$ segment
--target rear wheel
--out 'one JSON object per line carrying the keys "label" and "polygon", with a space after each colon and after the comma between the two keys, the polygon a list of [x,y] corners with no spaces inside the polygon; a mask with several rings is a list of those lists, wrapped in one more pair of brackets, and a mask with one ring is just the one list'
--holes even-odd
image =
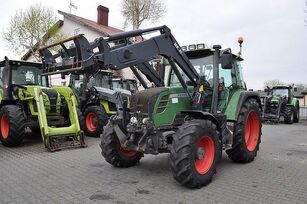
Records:
{"label": "rear wheel", "polygon": [[92,137],[99,137],[103,132],[103,127],[107,124],[108,118],[108,116],[105,111],[103,107],[99,105],[91,105],[85,109],[84,118],[85,116],[84,124],[84,130],[86,135]]}
{"label": "rear wheel", "polygon": [[259,105],[255,99],[248,99],[242,106],[239,114],[238,119],[234,126],[233,141],[232,149],[226,151],[230,159],[236,162],[245,163],[253,161],[256,156],[259,149],[259,145],[261,141],[261,130],[262,124],[261,126],[260,112]]}
{"label": "rear wheel", "polygon": [[0,115],[0,139],[3,145],[8,147],[17,146],[21,144],[24,138],[25,134],[25,120],[24,115],[22,110],[19,106],[15,105],[6,105],[1,108]]}
{"label": "rear wheel", "polygon": [[294,111],[294,113],[293,122],[298,123],[299,121],[300,114],[300,110],[299,103],[298,104],[297,102],[296,107]]}
{"label": "rear wheel", "polygon": [[287,124],[292,124],[294,121],[294,114],[293,107],[291,106],[286,106],[284,112],[284,123]]}
{"label": "rear wheel", "polygon": [[206,185],[212,181],[213,176],[216,172],[216,165],[221,153],[220,144],[218,137],[218,133],[215,124],[208,120],[194,120],[187,121],[180,127],[173,137],[173,142],[171,147],[170,158],[171,167],[173,174],[174,178],[181,184],[188,187],[193,188],[199,188]]}
{"label": "rear wheel", "polygon": [[126,150],[122,147],[121,146],[119,141],[113,129],[112,125],[108,124],[105,128],[103,133],[101,136],[101,142],[100,146],[102,151],[102,155],[108,163],[109,163],[116,167],[128,167],[136,165],[140,160],[143,156],[143,153],[135,151],[130,151]]}

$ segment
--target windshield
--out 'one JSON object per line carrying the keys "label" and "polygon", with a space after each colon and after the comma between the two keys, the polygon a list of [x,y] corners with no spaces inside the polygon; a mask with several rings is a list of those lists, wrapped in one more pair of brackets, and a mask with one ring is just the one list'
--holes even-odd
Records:
{"label": "windshield", "polygon": [[[200,76],[205,78],[208,83],[209,81],[210,86],[213,87],[213,54],[209,56],[195,59],[190,59],[190,61]],[[224,80],[225,86],[226,87],[228,87],[232,85],[235,81],[235,75],[233,74],[231,69],[222,69],[221,64],[219,64],[219,78]],[[171,75],[170,82],[170,86],[181,86],[181,85],[177,77],[172,70]],[[188,78],[178,66],[177,67],[179,68],[181,75],[186,82],[189,80]]]}
{"label": "windshield", "polygon": [[113,79],[112,84],[114,88],[118,88],[132,91],[137,90],[137,85],[136,81],[132,80],[122,80],[124,81],[118,80],[114,80]]}
{"label": "windshield", "polygon": [[30,66],[26,65],[11,65],[12,75],[12,84],[25,85],[36,85],[45,86],[47,85],[47,81],[45,76],[41,76],[42,72],[42,71],[41,67]]}
{"label": "windshield", "polygon": [[103,73],[99,73],[97,74],[93,77],[90,78],[87,85],[89,87],[93,87],[93,86],[106,88],[110,89],[111,88],[110,83],[110,75],[108,74]]}
{"label": "windshield", "polygon": [[279,96],[284,97],[284,96],[288,97],[288,89],[273,89],[272,91],[272,95],[275,96]]}

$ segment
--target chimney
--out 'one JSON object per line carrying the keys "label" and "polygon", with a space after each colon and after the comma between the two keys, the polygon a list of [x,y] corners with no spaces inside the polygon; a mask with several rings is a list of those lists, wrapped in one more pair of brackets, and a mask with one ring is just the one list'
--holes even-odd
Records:
{"label": "chimney", "polygon": [[100,4],[97,8],[97,23],[101,25],[108,26],[108,16],[109,10],[108,8],[101,5]]}

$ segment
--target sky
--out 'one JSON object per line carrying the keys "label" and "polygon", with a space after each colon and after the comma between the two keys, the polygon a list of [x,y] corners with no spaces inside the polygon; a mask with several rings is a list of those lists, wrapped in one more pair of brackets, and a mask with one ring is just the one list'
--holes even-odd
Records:
{"label": "sky", "polygon": [[[305,0],[230,0],[191,0],[187,1],[169,0],[162,0],[166,4],[167,12],[163,18],[159,21],[144,23],[140,28],[144,28],[161,25],[166,25],[171,28],[173,34],[176,38],[180,45],[184,45],[200,43],[205,43],[210,45],[219,44],[224,48],[230,47],[235,54],[240,50],[236,39],[240,36],[244,36],[243,50],[242,51],[244,61],[242,62],[244,77],[248,87],[255,90],[263,88],[264,81],[268,80],[277,79],[289,84],[296,83],[302,83],[307,84],[307,26],[305,26],[304,19],[307,19]],[[56,12],[59,10],[69,12],[69,0],[54,0],[50,1],[44,0],[11,0],[1,2],[0,35],[0,56],[9,56],[9,58],[20,58],[11,51],[7,49],[3,40],[2,35],[3,31],[9,26],[10,19],[18,10],[28,8],[31,4],[39,3],[49,6]],[[120,12],[120,0],[92,0],[88,1],[80,0],[71,0],[79,8],[71,11],[73,14],[96,21],[97,15],[97,6],[102,5],[108,7],[110,11],[109,16],[109,24],[110,26],[122,29],[124,20]],[[60,20],[62,15],[58,15]]]}

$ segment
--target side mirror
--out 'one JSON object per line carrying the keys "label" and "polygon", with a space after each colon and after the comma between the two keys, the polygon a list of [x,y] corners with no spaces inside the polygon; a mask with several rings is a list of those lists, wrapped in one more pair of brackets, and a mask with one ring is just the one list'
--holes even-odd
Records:
{"label": "side mirror", "polygon": [[61,79],[63,79],[64,81],[65,77],[65,74],[62,73],[61,75]]}
{"label": "side mirror", "polygon": [[232,69],[232,54],[230,53],[223,53],[221,57],[221,64],[223,69]]}

